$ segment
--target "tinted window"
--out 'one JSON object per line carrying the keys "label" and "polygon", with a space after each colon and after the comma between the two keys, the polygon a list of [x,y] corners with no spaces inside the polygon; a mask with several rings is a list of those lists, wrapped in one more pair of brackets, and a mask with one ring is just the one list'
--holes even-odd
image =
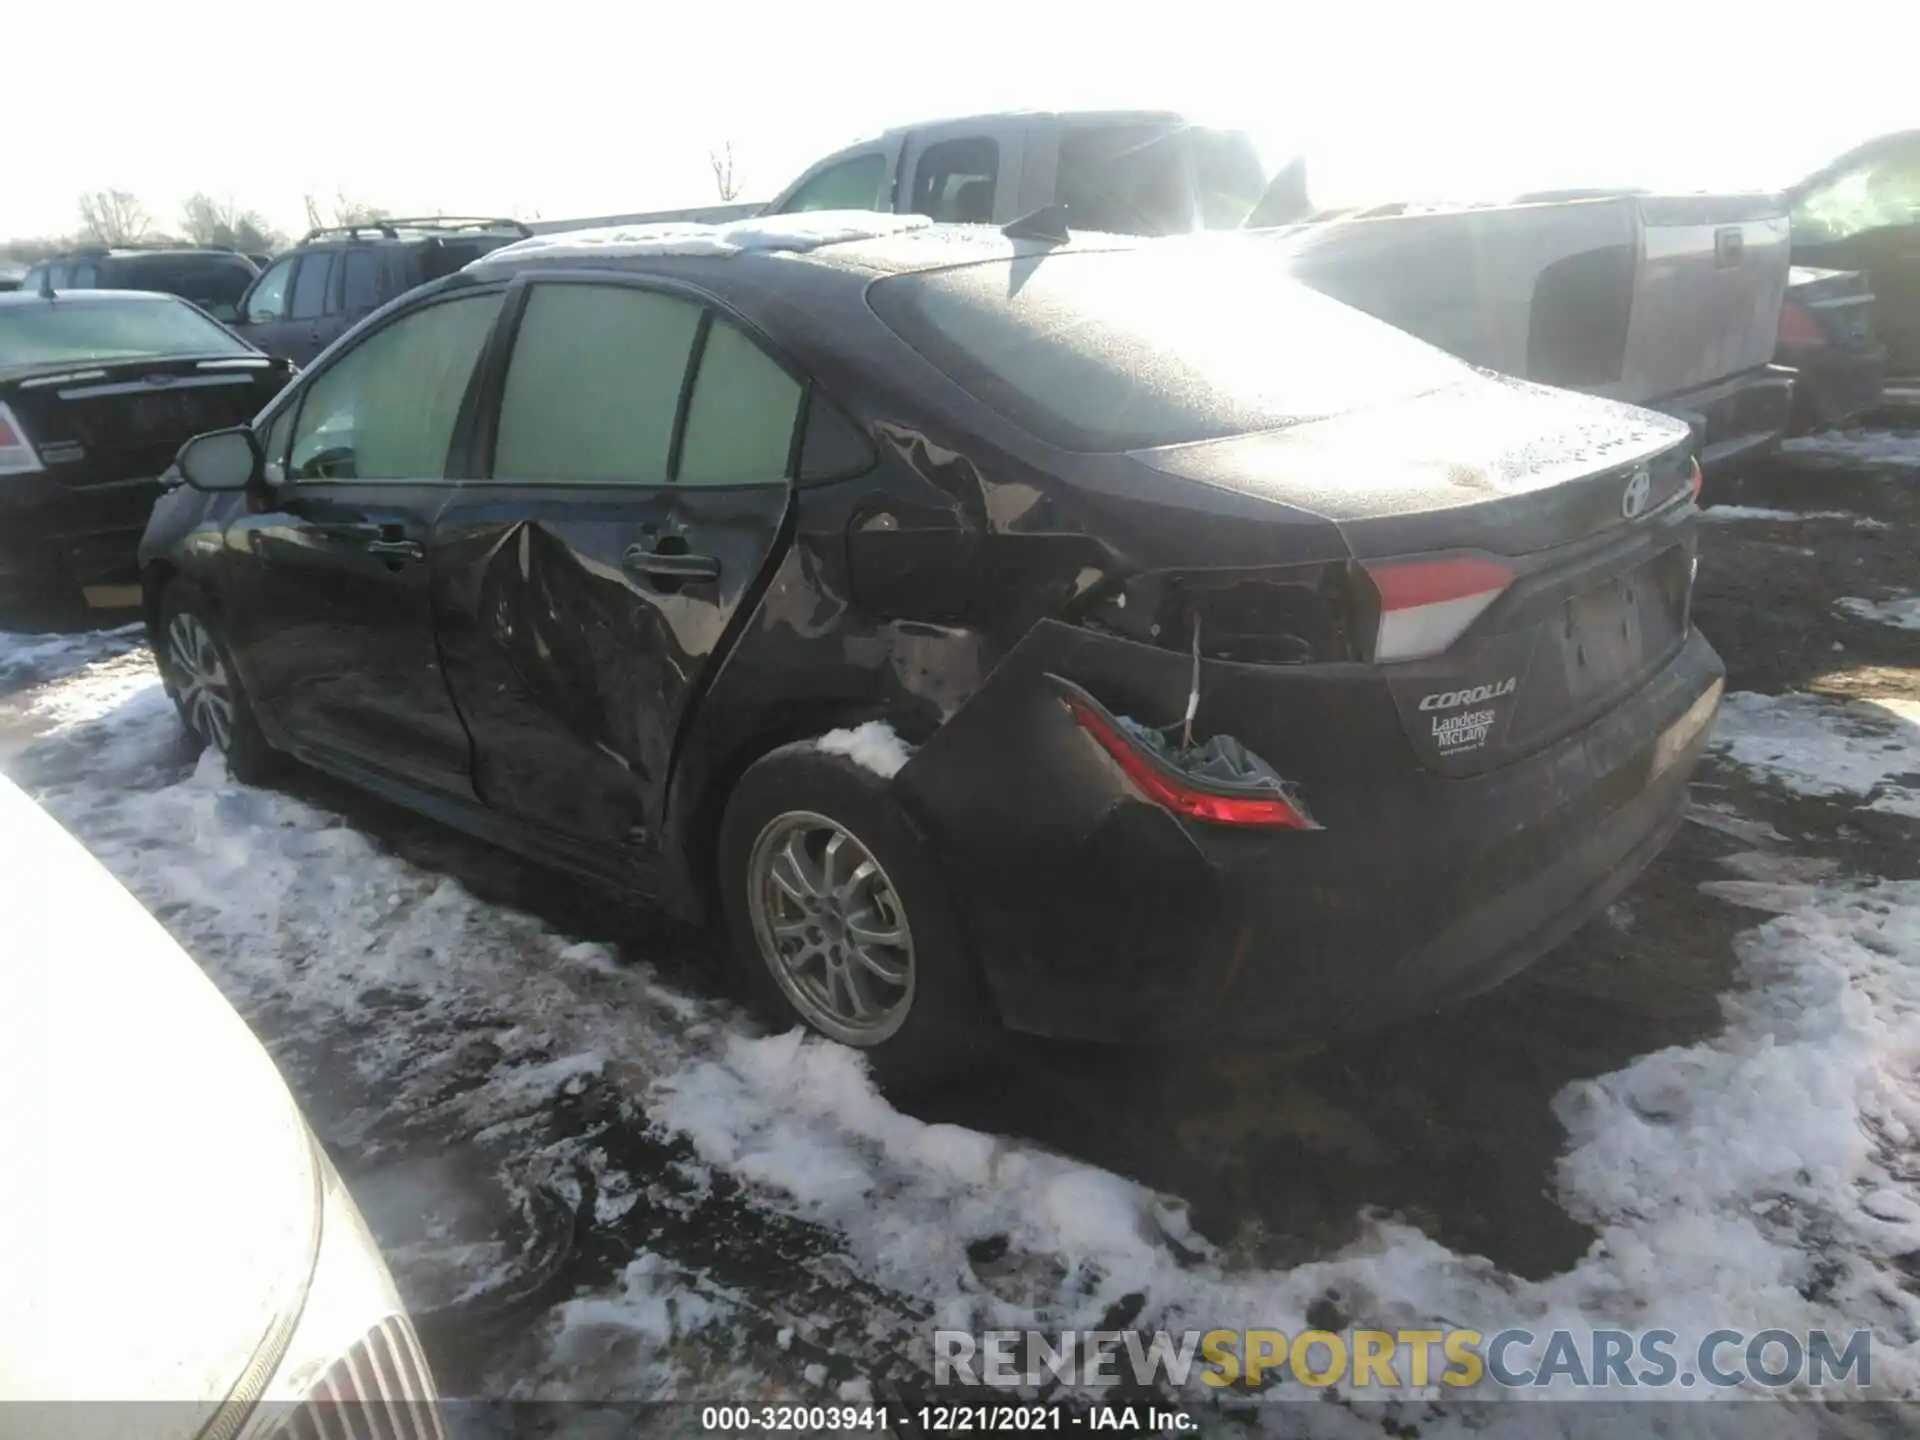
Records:
{"label": "tinted window", "polygon": [[1192,209],[1182,143],[1184,127],[1164,125],[1071,126],[1061,137],[1057,179],[1058,196],[1067,206],[1071,229],[1142,235],[1165,235],[1192,230]]}
{"label": "tinted window", "polygon": [[997,143],[988,137],[951,140],[930,146],[922,153],[916,168],[911,210],[939,221],[963,223],[989,223],[992,219],[999,153]]}
{"label": "tinted window", "polygon": [[131,298],[0,307],[0,364],[91,359],[101,360],[177,354],[253,354],[257,353],[188,305],[169,297]]}
{"label": "tinted window", "polygon": [[1202,227],[1215,229],[1236,228],[1243,223],[1265,195],[1269,179],[1255,143],[1246,132],[1211,130],[1196,127],[1187,133],[1194,166],[1194,182]]}
{"label": "tinted window", "polygon": [[342,309],[350,315],[378,308],[384,297],[382,281],[382,264],[380,256],[372,250],[348,250],[343,257],[343,288]]}
{"label": "tinted window", "polygon": [[293,479],[424,479],[442,476],[460,404],[500,303],[498,292],[439,302],[409,314],[369,335],[318,376],[302,398],[288,466]]}
{"label": "tinted window", "polygon": [[277,262],[266,271],[247,299],[246,318],[250,323],[267,323],[285,318],[288,284],[295,258],[289,257]]}
{"label": "tinted window", "polygon": [[1272,429],[1357,408],[1370,402],[1433,390],[1471,374],[1464,364],[1391,327],[1292,282],[1282,274],[1283,257],[1234,237],[1200,237],[1132,250],[1055,254],[1016,277],[1013,261],[995,261],[880,280],[869,292],[874,309],[888,325],[971,394],[1050,443],[1074,450],[1116,451]]}
{"label": "tinted window", "polygon": [[737,328],[716,316],[709,329],[690,403],[678,474],[684,484],[721,485],[777,480],[787,476],[802,386]]}
{"label": "tinted window", "polygon": [[671,438],[700,308],[674,297],[616,286],[551,284],[533,287],[522,316],[503,391],[493,467],[495,478],[584,483],[661,483],[667,479]]}
{"label": "tinted window", "polygon": [[317,318],[325,312],[327,291],[333,263],[333,252],[308,253],[302,260],[296,274],[290,314],[290,318],[297,320]]}
{"label": "tinted window", "polygon": [[886,170],[886,156],[878,153],[869,153],[832,166],[807,181],[782,208],[782,213],[845,209],[872,210],[879,204],[878,191]]}
{"label": "tinted window", "polygon": [[121,262],[114,283],[133,288],[160,290],[179,295],[201,305],[236,304],[254,275],[252,268],[237,259],[210,256],[138,257]]}
{"label": "tinted window", "polygon": [[[91,262],[81,262],[73,267],[68,284],[69,288],[80,289],[99,288],[99,268]],[[136,286],[128,288],[146,288]]]}

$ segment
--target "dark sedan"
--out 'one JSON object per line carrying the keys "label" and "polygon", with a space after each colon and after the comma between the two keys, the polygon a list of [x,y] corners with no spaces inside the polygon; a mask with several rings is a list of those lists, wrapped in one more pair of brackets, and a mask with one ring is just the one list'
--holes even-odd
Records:
{"label": "dark sedan", "polygon": [[133,585],[137,580],[136,549],[167,467],[182,442],[198,432],[246,420],[285,385],[292,367],[266,356],[183,299],[159,293],[37,290],[0,294],[0,584],[34,592]]}
{"label": "dark sedan", "polygon": [[142,550],[149,621],[164,677],[191,726],[249,776],[289,754],[507,845],[700,918],[725,915],[738,980],[769,1016],[865,1048],[884,1077],[924,1076],[975,1050],[1000,1022],[1039,1034],[1147,1041],[1194,1034],[1317,1035],[1427,1008],[1499,982],[1612,900],[1673,832],[1720,693],[1721,663],[1688,621],[1698,479],[1683,424],[1641,410],[1485,374],[1308,289],[1275,283],[1259,246],[1049,238],[1056,223],[932,228],[912,217],[824,215],[535,238],[392,303],[334,346],[249,428],[199,437],[181,452],[185,487],[160,502]]}

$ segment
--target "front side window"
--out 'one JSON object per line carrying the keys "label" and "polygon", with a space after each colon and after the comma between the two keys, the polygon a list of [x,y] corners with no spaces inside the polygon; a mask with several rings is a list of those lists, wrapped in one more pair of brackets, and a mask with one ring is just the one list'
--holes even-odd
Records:
{"label": "front side window", "polygon": [[1790,214],[1794,239],[1821,243],[1839,242],[1872,230],[1920,224],[1920,142],[1873,157],[1807,194]]}
{"label": "front side window", "polygon": [[331,251],[307,254],[302,261],[296,274],[290,313],[292,320],[304,320],[318,318],[325,312],[328,287],[332,271],[333,257]]}
{"label": "front side window", "polygon": [[180,300],[159,295],[148,297],[115,297],[0,308],[0,364],[111,360],[178,355],[253,355],[258,353],[220,326]]}
{"label": "front side window", "polygon": [[701,315],[700,307],[680,298],[622,286],[552,283],[532,287],[521,319],[502,394],[492,473],[495,479],[585,484],[657,484],[667,481],[672,437],[687,366]]}
{"label": "front side window", "polygon": [[886,155],[874,151],[833,165],[806,181],[782,209],[782,213],[833,210],[870,210],[877,207],[879,189],[886,171]]}
{"label": "front side window", "polygon": [[1181,137],[1185,128],[1177,125],[1124,124],[1070,126],[1060,140],[1057,187],[1072,229],[1158,237],[1192,230],[1192,205]]}
{"label": "front side window", "polygon": [[942,142],[928,147],[920,156],[915,173],[911,210],[937,221],[960,223],[988,223],[992,220],[999,159],[998,144],[989,137],[976,137]]}
{"label": "front side window", "polygon": [[802,386],[737,327],[716,316],[709,329],[690,401],[677,478],[684,485],[725,485],[781,481],[788,473]]}
{"label": "front side window", "polygon": [[437,302],[407,314],[362,340],[316,378],[301,401],[287,468],[294,480],[418,480],[442,477],[461,402],[500,305],[498,291]]}
{"label": "front side window", "polygon": [[296,257],[288,257],[278,261],[266,270],[252,290],[246,301],[246,318],[249,323],[257,324],[274,322],[285,318],[288,287]]}

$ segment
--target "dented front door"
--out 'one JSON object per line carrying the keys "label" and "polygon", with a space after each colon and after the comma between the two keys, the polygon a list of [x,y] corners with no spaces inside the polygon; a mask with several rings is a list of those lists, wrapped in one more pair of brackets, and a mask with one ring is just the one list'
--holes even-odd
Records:
{"label": "dented front door", "polygon": [[609,281],[535,277],[510,295],[513,351],[495,385],[497,416],[484,477],[461,485],[436,523],[432,541],[437,629],[451,689],[473,740],[475,791],[501,815],[578,842],[650,848],[677,736],[727,638],[729,625],[776,552],[790,498],[786,477],[801,387],[733,326],[684,296]]}

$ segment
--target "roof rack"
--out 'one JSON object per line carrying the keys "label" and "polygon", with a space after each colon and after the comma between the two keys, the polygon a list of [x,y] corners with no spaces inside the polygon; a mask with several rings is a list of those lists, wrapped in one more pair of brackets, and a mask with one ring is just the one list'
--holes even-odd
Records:
{"label": "roof rack", "polygon": [[348,239],[358,239],[364,236],[397,239],[401,230],[426,232],[507,229],[525,239],[534,234],[524,223],[510,218],[433,216],[429,217],[386,217],[352,224],[317,227],[308,231],[299,243],[304,245],[324,236],[342,236]]}
{"label": "roof rack", "polygon": [[235,246],[222,244],[199,244],[188,241],[134,241],[114,245],[92,242],[74,246],[62,252],[57,258],[103,258],[118,254],[152,252],[188,252],[239,253]]}

